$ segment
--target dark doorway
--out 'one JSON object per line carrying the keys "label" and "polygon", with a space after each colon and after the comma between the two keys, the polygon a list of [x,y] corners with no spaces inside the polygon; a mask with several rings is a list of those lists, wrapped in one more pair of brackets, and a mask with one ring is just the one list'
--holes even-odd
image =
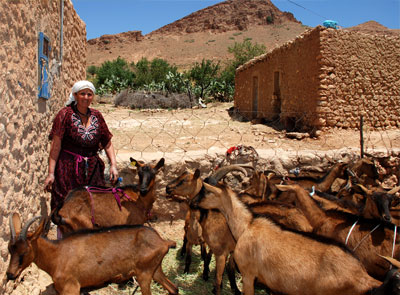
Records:
{"label": "dark doorway", "polygon": [[279,118],[281,110],[281,99],[280,80],[280,72],[276,71],[275,73],[274,71],[274,88],[272,102],[273,115],[274,119],[275,119]]}
{"label": "dark doorway", "polygon": [[259,77],[255,76],[253,78],[253,89],[252,106],[252,110],[251,119],[253,119],[257,118],[258,106],[258,78]]}

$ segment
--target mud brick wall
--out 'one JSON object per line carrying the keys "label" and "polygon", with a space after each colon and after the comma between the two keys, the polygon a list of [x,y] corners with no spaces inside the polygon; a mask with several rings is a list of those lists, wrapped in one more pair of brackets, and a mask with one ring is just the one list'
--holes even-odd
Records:
{"label": "mud brick wall", "polygon": [[[74,82],[85,78],[86,60],[86,26],[76,13],[70,0],[15,0],[2,2],[0,9],[0,39],[3,43],[0,47],[0,98],[0,252],[0,278],[4,277],[8,263],[9,217],[13,212],[19,212],[24,221],[46,211],[49,206],[49,193],[44,192],[42,186],[47,173],[48,153],[49,147],[48,136],[54,116],[63,105]],[[49,82],[51,89],[51,97],[47,100],[38,98],[39,68],[38,63],[38,40],[39,32],[43,32],[49,39],[51,48],[49,56]],[[5,294],[12,289],[13,282],[9,282],[6,286],[0,283],[0,293]],[[63,23],[61,22],[62,16],[62,3],[64,7]]]}
{"label": "mud brick wall", "polygon": [[335,127],[354,128],[359,126],[359,118],[363,114],[365,124],[376,129],[383,128],[400,127],[400,36],[372,35],[342,30],[321,30],[320,36],[321,48],[321,83],[319,93],[320,108],[319,112],[326,121],[325,125],[329,127]]}
{"label": "mud brick wall", "polygon": [[279,119],[288,128],[295,121],[308,128],[313,127],[320,129],[326,127],[359,128],[360,115],[364,115],[364,123],[373,129],[399,127],[400,103],[400,36],[373,35],[343,30],[327,29],[319,26],[304,33],[294,40],[266,54],[259,56],[237,69],[235,80],[235,108],[249,119],[262,118],[269,120]]}

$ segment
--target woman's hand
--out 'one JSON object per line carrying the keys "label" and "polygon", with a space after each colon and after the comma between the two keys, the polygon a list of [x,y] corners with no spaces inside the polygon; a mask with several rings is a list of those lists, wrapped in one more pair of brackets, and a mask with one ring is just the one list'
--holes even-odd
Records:
{"label": "woman's hand", "polygon": [[44,182],[44,190],[48,192],[51,192],[52,186],[53,182],[54,184],[55,177],[53,173],[49,173]]}
{"label": "woman's hand", "polygon": [[109,171],[111,183],[115,185],[118,179],[118,171],[116,166],[115,165],[111,165]]}

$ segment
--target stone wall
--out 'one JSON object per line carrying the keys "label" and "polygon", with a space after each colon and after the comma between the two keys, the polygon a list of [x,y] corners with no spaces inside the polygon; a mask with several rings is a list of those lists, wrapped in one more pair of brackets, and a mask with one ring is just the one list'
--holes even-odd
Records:
{"label": "stone wall", "polygon": [[363,115],[365,124],[374,128],[400,127],[400,35],[374,35],[342,30],[325,29],[320,32],[321,47],[321,82],[319,94],[320,106],[319,111],[326,121],[326,126],[333,127],[355,128],[359,126],[360,115]]}
{"label": "stone wall", "polygon": [[[0,49],[0,65],[1,69],[0,90],[1,97],[0,104],[0,247],[0,278],[4,277],[9,257],[7,247],[9,236],[9,230],[8,223],[10,214],[18,211],[24,221],[32,217],[47,211],[49,204],[49,194],[43,191],[43,182],[47,174],[48,153],[49,147],[48,136],[51,126],[53,117],[66,101],[70,89],[74,82],[85,78],[86,58],[86,26],[76,13],[70,0],[15,0],[11,1],[2,1],[0,8],[0,38],[2,42]],[[39,69],[38,64],[38,40],[39,32],[43,32],[50,39],[49,69],[50,75],[51,97],[47,100],[38,98]],[[11,289],[14,283],[10,282],[6,285],[0,284],[0,293],[4,294]],[[62,13],[62,5],[64,6],[63,25],[61,25]],[[6,292],[1,292],[4,287]]]}
{"label": "stone wall", "polygon": [[[239,109],[247,118],[252,111],[252,118],[264,118],[268,120],[274,120],[278,118],[289,125],[291,121],[301,120],[305,124],[312,124],[315,119],[311,114],[315,113],[317,106],[317,92],[319,84],[319,67],[316,61],[319,54],[319,32],[315,30],[309,30],[302,35],[293,42],[289,42],[267,54],[261,56],[253,60],[239,68],[236,73],[235,84],[235,97],[234,99],[235,107]],[[253,104],[253,99],[257,90],[258,92],[258,109]]]}
{"label": "stone wall", "polygon": [[[400,127],[399,117],[400,113],[400,36],[384,35],[371,35],[351,31],[328,29],[319,26],[306,32],[294,40],[266,54],[256,58],[239,68],[236,73],[235,87],[235,107],[248,118],[264,118],[268,120],[280,119],[289,129],[296,122],[305,127],[329,127],[358,128],[361,115],[364,115],[364,121],[371,129],[394,127]],[[258,92],[258,102],[256,107],[252,102]]]}

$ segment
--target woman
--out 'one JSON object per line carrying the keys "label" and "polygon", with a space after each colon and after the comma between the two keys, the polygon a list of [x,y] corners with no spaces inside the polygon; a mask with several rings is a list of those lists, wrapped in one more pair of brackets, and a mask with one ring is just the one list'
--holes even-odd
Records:
{"label": "woman", "polygon": [[73,85],[69,99],[65,107],[61,109],[55,117],[50,135],[51,145],[49,159],[48,175],[44,182],[44,189],[51,192],[51,210],[62,204],[68,192],[77,187],[86,185],[99,186],[105,186],[104,170],[105,165],[97,153],[104,148],[110,163],[110,177],[113,184],[117,181],[118,175],[115,153],[111,140],[112,136],[102,115],[99,111],[89,108],[94,96],[95,88],[91,82],[87,81],[78,81]]}

